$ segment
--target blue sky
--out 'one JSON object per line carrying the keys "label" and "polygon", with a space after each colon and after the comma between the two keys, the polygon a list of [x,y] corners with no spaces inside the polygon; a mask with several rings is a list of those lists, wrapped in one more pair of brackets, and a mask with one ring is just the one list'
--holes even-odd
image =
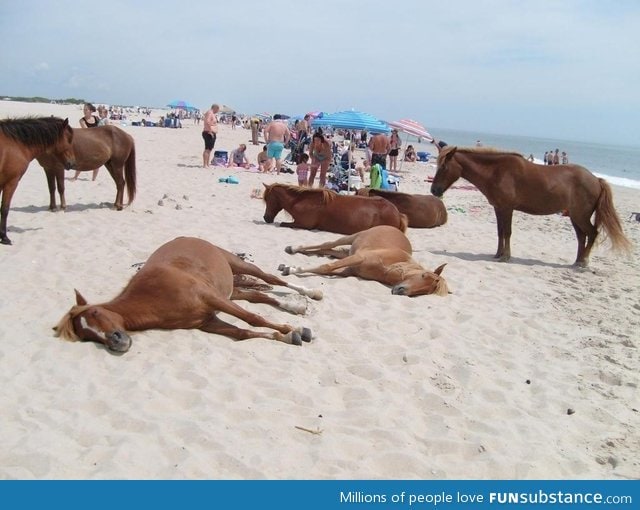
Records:
{"label": "blue sky", "polygon": [[214,102],[229,104],[241,112],[304,113],[311,110],[332,111],[355,108],[387,120],[413,118],[434,127],[640,146],[640,1],[533,1],[329,0],[310,2],[277,0],[141,1],[111,0],[105,2],[24,0],[0,3],[0,94],[15,96],[76,97],[99,103],[163,106],[173,99],[185,99],[204,109]]}

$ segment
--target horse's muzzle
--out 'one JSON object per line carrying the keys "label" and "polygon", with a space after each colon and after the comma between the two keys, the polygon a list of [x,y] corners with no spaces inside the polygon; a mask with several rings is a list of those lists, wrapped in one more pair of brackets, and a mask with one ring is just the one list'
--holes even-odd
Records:
{"label": "horse's muzzle", "polygon": [[132,342],[131,337],[125,332],[116,330],[110,334],[106,338],[107,341],[106,345],[109,350],[116,352],[125,353],[130,349]]}
{"label": "horse's muzzle", "polygon": [[269,217],[266,215],[264,215],[263,218],[266,223],[270,224],[274,222],[274,217]]}
{"label": "horse's muzzle", "polygon": [[444,194],[444,189],[440,188],[442,187],[432,185],[431,188],[431,194],[439,198]]}
{"label": "horse's muzzle", "polygon": [[75,160],[70,160],[72,161],[66,161],[64,165],[64,167],[66,170],[70,170],[74,168],[76,163]]}

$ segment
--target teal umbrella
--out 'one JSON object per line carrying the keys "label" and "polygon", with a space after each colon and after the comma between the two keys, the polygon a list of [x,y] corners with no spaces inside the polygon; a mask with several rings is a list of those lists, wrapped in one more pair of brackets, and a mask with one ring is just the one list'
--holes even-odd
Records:
{"label": "teal umbrella", "polygon": [[390,132],[389,126],[384,122],[367,113],[353,110],[343,111],[330,114],[325,114],[312,120],[311,123],[312,127],[330,126],[336,128],[366,130],[372,133],[386,133]]}
{"label": "teal umbrella", "polygon": [[166,105],[168,106],[168,107],[176,109],[194,110],[198,109],[196,107],[186,101],[180,100],[175,100]]}

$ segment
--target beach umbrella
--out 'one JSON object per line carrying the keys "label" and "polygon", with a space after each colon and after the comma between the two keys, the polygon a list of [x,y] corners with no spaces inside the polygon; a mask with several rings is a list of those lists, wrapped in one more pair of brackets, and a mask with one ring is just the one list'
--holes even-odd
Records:
{"label": "beach umbrella", "polygon": [[349,110],[329,114],[325,114],[320,117],[313,119],[311,122],[312,127],[330,126],[336,128],[351,129],[366,130],[372,133],[387,133],[391,130],[386,123],[367,113],[354,110]]}
{"label": "beach umbrella", "polygon": [[433,137],[426,129],[423,125],[416,121],[411,119],[403,119],[401,120],[388,122],[389,126],[403,132],[416,137],[425,139],[430,142],[433,141]]}
{"label": "beach umbrella", "polygon": [[233,108],[227,105],[220,105],[219,108],[219,113],[228,114],[234,114],[237,112]]}
{"label": "beach umbrella", "polygon": [[198,109],[196,107],[186,101],[182,100],[175,100],[166,105],[168,106],[168,107],[176,109],[194,110]]}

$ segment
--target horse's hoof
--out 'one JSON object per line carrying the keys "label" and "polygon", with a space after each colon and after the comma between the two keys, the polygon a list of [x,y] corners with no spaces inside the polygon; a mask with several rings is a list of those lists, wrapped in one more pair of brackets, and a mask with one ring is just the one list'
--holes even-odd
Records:
{"label": "horse's hoof", "polygon": [[282,269],[281,268],[282,275],[286,276],[290,275],[290,267],[286,266]]}
{"label": "horse's hoof", "polygon": [[304,327],[303,329],[302,327],[301,337],[302,341],[307,342],[307,343],[311,341],[312,337],[312,331],[308,328]]}
{"label": "horse's hoof", "polygon": [[123,206],[117,206],[115,207],[117,211],[119,211],[123,210]]}
{"label": "horse's hoof", "polygon": [[280,264],[278,267],[278,271],[283,271],[285,268],[286,267],[285,264]]}
{"label": "horse's hoof", "polygon": [[3,237],[5,238],[0,239],[0,244],[8,245],[12,245],[12,243],[8,237]]}
{"label": "horse's hoof", "polygon": [[288,246],[286,247],[285,248],[285,252],[289,254],[293,254],[294,252],[292,246]]}
{"label": "horse's hoof", "polygon": [[291,334],[291,344],[294,345],[300,346],[302,345],[301,336],[298,332],[294,331],[292,331]]}

